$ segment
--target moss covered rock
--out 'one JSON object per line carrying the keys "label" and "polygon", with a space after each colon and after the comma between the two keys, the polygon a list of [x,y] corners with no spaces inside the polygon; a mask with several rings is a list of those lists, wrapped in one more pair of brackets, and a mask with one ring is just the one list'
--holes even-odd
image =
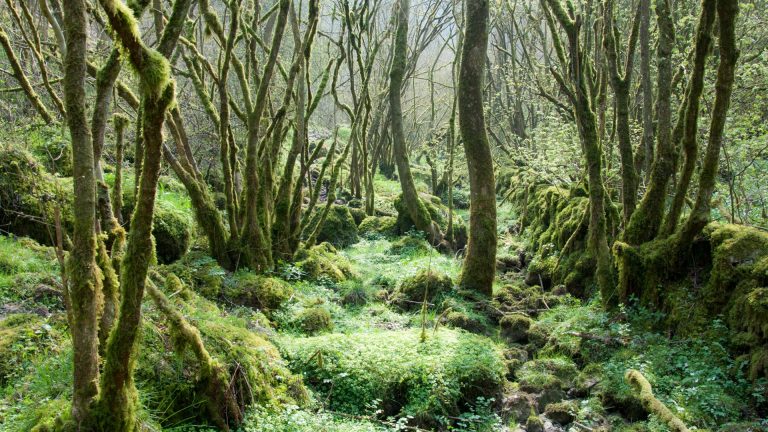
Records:
{"label": "moss covered rock", "polygon": [[392,243],[388,249],[388,253],[394,255],[423,255],[429,253],[432,249],[432,248],[425,239],[412,236],[404,236]]}
{"label": "moss covered rock", "polygon": [[169,206],[162,205],[158,205],[154,217],[152,233],[155,239],[155,247],[158,262],[162,264],[172,263],[182,257],[187,251],[190,244],[192,233],[192,225],[188,214],[184,214]]}
{"label": "moss covered rock", "polygon": [[235,303],[259,309],[268,313],[274,311],[293,294],[293,288],[283,280],[273,277],[258,275],[248,271],[240,271],[224,284],[223,294]]}
{"label": "moss covered rock", "polygon": [[533,322],[531,318],[525,315],[516,313],[503,316],[499,322],[500,330],[500,336],[510,343],[524,343],[528,341],[528,332]]}
{"label": "moss covered rock", "polygon": [[317,279],[326,278],[334,282],[341,282],[355,276],[353,269],[349,260],[338,253],[335,247],[329,243],[323,243],[308,249],[304,248],[299,250],[295,257],[295,265],[299,267],[306,275],[310,279]]}
{"label": "moss covered rock", "polygon": [[60,208],[62,221],[66,230],[71,230],[73,223],[72,207],[73,197],[73,188],[45,171],[44,167],[29,153],[18,149],[0,148],[0,226],[5,231],[20,236],[28,236],[41,243],[49,245],[53,244],[54,211],[56,207]]}
{"label": "moss covered rock", "polygon": [[532,360],[526,363],[517,371],[517,375],[521,388],[532,393],[538,393],[548,388],[566,389],[572,387],[574,381],[578,374],[578,369],[571,359],[564,357],[552,357]]}
{"label": "moss covered rock", "polygon": [[327,308],[320,306],[315,306],[304,310],[297,318],[297,322],[302,331],[309,335],[313,335],[333,330],[333,323],[330,313]]}
{"label": "moss covered rock", "polygon": [[360,235],[365,236],[382,235],[380,236],[391,237],[397,235],[397,218],[390,216],[367,216],[362,220],[358,226],[358,231]]}
{"label": "moss covered rock", "polygon": [[[347,206],[333,204],[330,209],[324,222],[320,228],[319,233],[317,238],[318,242],[327,242],[336,247],[342,248],[355,243],[359,240],[357,224],[354,219]],[[320,217],[323,210],[318,208],[313,215],[309,226],[314,227],[319,223]]]}
{"label": "moss covered rock", "polygon": [[451,291],[453,283],[449,276],[426,269],[420,271],[415,275],[403,280],[396,293],[396,303],[406,309],[416,309],[420,308],[424,301],[432,303],[438,298]]}
{"label": "moss covered rock", "polygon": [[574,401],[565,401],[548,404],[545,408],[545,415],[550,419],[564,426],[570,424],[575,418],[578,413],[578,404]]}

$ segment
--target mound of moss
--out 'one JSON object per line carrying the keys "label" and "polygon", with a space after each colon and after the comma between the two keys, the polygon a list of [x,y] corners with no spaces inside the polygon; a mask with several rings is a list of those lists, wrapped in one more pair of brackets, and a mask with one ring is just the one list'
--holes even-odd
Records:
{"label": "mound of moss", "polygon": [[44,167],[29,153],[22,150],[3,147],[0,151],[0,226],[5,231],[20,236],[27,236],[43,244],[52,245],[55,237],[54,226],[54,214],[56,207],[60,209],[62,222],[66,230],[71,230],[73,222],[72,207],[72,187],[62,183],[55,177],[47,172]]}
{"label": "mound of moss", "polygon": [[498,396],[503,387],[505,368],[502,355],[498,347],[488,339],[465,332],[443,328],[420,343],[420,332],[415,330],[379,331],[374,333],[332,334],[308,338],[292,338],[281,343],[281,349],[293,368],[302,372],[308,384],[326,397],[331,410],[356,415],[367,415],[380,408],[386,416],[412,416],[414,424],[426,428],[441,427],[446,419],[439,416],[455,416],[470,409],[479,397],[490,398]]}
{"label": "mound of moss", "polygon": [[313,335],[333,330],[333,323],[330,313],[327,308],[320,306],[316,306],[310,308],[304,309],[297,318],[297,324],[305,334]]}
{"label": "mound of moss", "polygon": [[367,216],[362,220],[358,226],[358,231],[360,235],[365,236],[379,235],[387,237],[391,237],[397,235],[397,218],[390,216]]}
{"label": "mound of moss", "polygon": [[433,249],[426,240],[422,238],[411,236],[404,236],[393,242],[388,249],[388,253],[392,255],[423,255],[428,253]]}
{"label": "mound of moss", "polygon": [[293,291],[292,287],[283,280],[273,277],[258,275],[248,271],[241,271],[236,273],[233,277],[225,282],[223,292],[224,296],[228,298],[235,303],[259,309],[268,313],[275,310],[292,295]]}
{"label": "mound of moss", "polygon": [[[446,226],[447,208],[442,203],[439,197],[423,193],[419,193],[420,197],[432,219],[435,222],[444,230]],[[414,224],[407,211],[401,194],[394,200],[394,206],[397,213],[397,225],[399,233],[405,233],[414,229]]]}
{"label": "mound of moss", "polygon": [[[323,225],[319,229],[319,233],[317,239],[318,242],[327,242],[336,247],[342,248],[355,243],[359,240],[357,224],[351,213],[347,206],[332,204]],[[323,209],[319,209],[315,211],[309,224],[310,227],[315,227],[319,222]]]}
{"label": "mound of moss", "polygon": [[315,279],[327,278],[334,282],[340,282],[355,276],[352,266],[348,259],[340,255],[332,244],[328,243],[322,243],[309,249],[303,248],[299,250],[295,256],[295,265],[301,269],[309,279]]}
{"label": "mound of moss", "polygon": [[415,275],[403,280],[395,294],[395,302],[401,307],[405,309],[416,309],[420,308],[424,301],[433,304],[436,300],[452,290],[453,284],[451,278],[447,275],[425,269],[420,271]]}
{"label": "mound of moss", "polygon": [[[287,368],[275,346],[262,335],[249,329],[249,318],[230,315],[220,309],[213,303],[195,295],[189,301],[179,302],[175,305],[188,320],[198,328],[206,348],[213,359],[224,367],[229,374],[233,391],[242,409],[251,405],[270,407],[280,407],[288,405],[303,405],[309,399],[300,377],[293,375]],[[198,361],[182,340],[167,330],[165,317],[153,307],[149,307],[143,325],[143,338],[136,370],[136,378],[140,394],[151,396],[143,399],[144,406],[162,426],[167,427],[183,423],[209,424],[208,412],[201,408],[207,405],[205,384]]]}

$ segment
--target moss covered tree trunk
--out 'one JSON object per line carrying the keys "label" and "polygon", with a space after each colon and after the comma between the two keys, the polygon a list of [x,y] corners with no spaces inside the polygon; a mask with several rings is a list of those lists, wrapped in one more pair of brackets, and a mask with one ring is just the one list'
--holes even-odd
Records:
{"label": "moss covered tree trunk", "polygon": [[93,429],[120,432],[132,432],[138,429],[136,414],[138,402],[133,376],[136,353],[136,347],[141,321],[141,305],[144,294],[146,279],[154,248],[151,234],[157,183],[159,177],[163,137],[162,130],[166,112],[174,100],[175,87],[170,77],[170,64],[162,54],[144,45],[135,20],[129,9],[119,0],[100,0],[109,22],[132,65],[139,75],[142,92],[142,135],[144,147],[141,177],[138,181],[138,190],[134,212],[131,221],[126,252],[121,264],[121,293],[118,319],[109,338],[105,355],[103,378],[101,382],[101,393],[95,413]]}
{"label": "moss covered tree trunk", "polygon": [[717,0],[717,12],[719,23],[719,37],[720,59],[715,87],[716,91],[714,104],[710,126],[707,149],[700,173],[698,193],[691,213],[681,231],[681,245],[686,248],[701,231],[710,219],[711,201],[715,186],[724,129],[730,102],[739,52],[736,45],[735,36],[735,23],[739,8],[737,0]]}
{"label": "moss covered tree trunk", "polygon": [[485,126],[485,118],[483,108],[483,79],[488,37],[488,25],[489,7],[488,0],[478,0],[465,3],[465,31],[461,59],[458,95],[459,121],[469,172],[471,205],[470,206],[469,239],[460,281],[462,287],[490,296],[495,275],[497,246],[495,184],[493,162]]}
{"label": "moss covered tree trunk", "polygon": [[261,119],[267,104],[269,87],[276,63],[286,25],[290,2],[289,0],[280,0],[278,12],[268,59],[265,63],[253,110],[248,116],[248,132],[246,154],[245,179],[245,194],[244,211],[245,217],[240,238],[240,245],[245,264],[257,271],[269,269],[273,263],[271,246],[269,240],[270,232],[265,230],[263,224],[265,208],[258,208],[262,196],[260,174],[263,161],[262,155],[268,152],[262,152],[259,145],[261,138],[260,130],[261,126]]}
{"label": "moss covered tree trunk", "polygon": [[624,241],[631,245],[637,245],[648,241],[656,237],[661,226],[665,205],[665,200],[668,185],[674,170],[674,150],[671,134],[672,111],[671,106],[672,74],[672,51],[675,33],[668,0],[656,0],[656,10],[659,32],[659,38],[657,50],[657,67],[658,71],[657,82],[656,114],[658,118],[658,129],[655,153],[656,156],[651,167],[650,183],[646,192],[637,208],[631,217],[624,231]]}
{"label": "moss covered tree trunk", "polygon": [[74,189],[74,210],[75,222],[73,236],[73,246],[67,263],[70,285],[68,291],[69,316],[73,343],[74,365],[72,412],[73,419],[78,426],[87,420],[91,405],[98,392],[99,376],[98,333],[98,321],[102,301],[101,278],[96,262],[95,209],[96,199],[96,186],[94,172],[94,157],[91,136],[86,117],[86,95],[85,91],[87,40],[87,16],[85,0],[64,0],[64,7],[66,11],[64,18],[67,50],[64,66],[64,86],[67,120],[72,140]]}
{"label": "moss covered tree trunk", "polygon": [[389,92],[390,117],[393,149],[394,156],[398,171],[402,192],[403,200],[409,216],[417,229],[426,233],[431,245],[440,245],[443,241],[443,235],[436,223],[432,221],[431,217],[425,205],[420,199],[411,173],[404,133],[401,99],[401,90],[406,69],[408,44],[408,17],[410,5],[410,0],[399,0],[396,9],[397,28],[394,39],[392,64],[389,74],[390,79]]}

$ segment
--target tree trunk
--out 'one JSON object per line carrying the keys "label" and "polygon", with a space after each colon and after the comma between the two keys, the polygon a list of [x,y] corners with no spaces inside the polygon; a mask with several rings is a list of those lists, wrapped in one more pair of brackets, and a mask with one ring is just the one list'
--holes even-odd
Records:
{"label": "tree trunk", "polygon": [[394,40],[392,64],[390,69],[389,104],[394,156],[398,171],[402,192],[402,198],[409,216],[418,230],[425,232],[431,244],[437,246],[443,242],[443,236],[437,224],[433,222],[427,208],[421,200],[417,192],[410,168],[404,134],[401,100],[401,91],[406,68],[408,44],[408,16],[410,4],[410,0],[400,0],[396,6],[397,22],[397,28]]}
{"label": "tree trunk", "polygon": [[458,95],[459,123],[469,171],[471,206],[470,204],[469,240],[460,280],[460,286],[490,296],[496,269],[496,249],[497,245],[495,183],[492,158],[485,126],[485,118],[483,108],[483,95],[484,69],[488,38],[488,23],[489,9],[488,0],[478,0],[465,3],[465,33],[461,60]]}
{"label": "tree trunk", "polygon": [[96,198],[93,145],[86,117],[86,96],[85,89],[87,42],[87,16],[85,0],[65,0],[64,24],[66,35],[67,53],[64,65],[65,71],[64,86],[67,120],[71,135],[73,155],[74,211],[75,220],[72,250],[67,263],[68,278],[71,283],[68,290],[70,309],[69,313],[74,355],[74,367],[72,417],[78,426],[87,421],[91,405],[98,392],[99,378],[98,329],[99,314],[102,304],[101,275],[96,264],[95,210]]}

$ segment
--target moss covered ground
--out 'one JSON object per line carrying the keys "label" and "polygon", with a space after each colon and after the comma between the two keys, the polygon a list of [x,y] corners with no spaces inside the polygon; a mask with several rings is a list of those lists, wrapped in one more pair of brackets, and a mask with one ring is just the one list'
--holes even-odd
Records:
{"label": "moss covered ground", "polygon": [[[719,301],[734,312],[697,324],[697,331],[668,332],[669,314],[651,311],[638,302],[626,305],[617,313],[604,312],[589,280],[566,282],[579,260],[566,260],[560,251],[571,237],[574,258],[582,242],[576,222],[580,207],[563,206],[552,200],[565,195],[546,188],[540,193],[546,216],[513,200],[499,206],[499,264],[493,299],[486,302],[456,288],[462,257],[436,251],[416,232],[394,233],[395,215],[383,221],[362,220],[358,241],[338,248],[327,242],[302,251],[267,275],[226,271],[206,254],[196,233],[190,232],[189,250],[175,262],[155,266],[151,277],[185,320],[197,328],[211,358],[229,373],[237,402],[244,410],[239,432],[389,431],[410,430],[493,431],[668,431],[668,427],[660,416],[649,413],[625,377],[627,369],[637,370],[651,384],[654,396],[690,428],[731,431],[765,430],[768,413],[768,380],[750,366],[761,352],[748,337],[764,338],[762,288],[766,282],[765,257],[741,253],[745,244],[763,241],[761,236],[724,227],[708,229],[722,282],[707,284],[701,294],[719,299],[721,286],[743,294],[739,299]],[[26,238],[0,237],[0,431],[18,432],[53,425],[57,414],[67,410],[71,394],[72,352],[62,300],[60,274],[54,250]],[[143,307],[144,319],[136,379],[140,397],[142,423],[147,431],[216,431],[208,411],[203,371],[188,343],[149,297]],[[188,217],[189,203],[171,179],[158,197],[162,204]],[[396,200],[396,182],[377,178],[381,200]]]}

